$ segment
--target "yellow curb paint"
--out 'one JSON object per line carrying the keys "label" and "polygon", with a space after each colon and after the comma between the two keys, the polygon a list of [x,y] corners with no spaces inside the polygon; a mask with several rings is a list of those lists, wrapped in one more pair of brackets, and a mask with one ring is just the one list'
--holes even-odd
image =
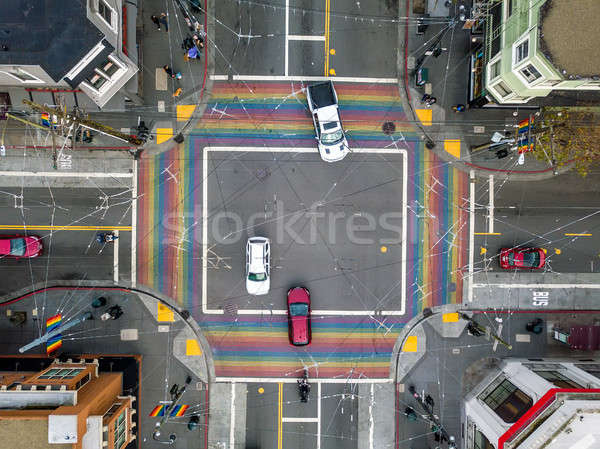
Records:
{"label": "yellow curb paint", "polygon": [[156,131],[156,142],[157,144],[161,144],[167,141],[172,138],[173,134],[173,129],[171,128],[157,128]]}
{"label": "yellow curb paint", "polygon": [[257,391],[258,391],[259,394],[263,394],[264,393],[264,389],[263,387],[259,387]]}
{"label": "yellow curb paint", "polygon": [[483,255],[487,253],[487,249],[483,247],[481,247],[480,250],[480,255]]}
{"label": "yellow curb paint", "polygon": [[196,108],[196,105],[177,105],[177,121],[187,121],[191,117],[194,112]]}
{"label": "yellow curb paint", "polygon": [[389,249],[385,246],[381,246],[380,249],[381,253],[386,253],[388,250]]}
{"label": "yellow curb paint", "polygon": [[555,254],[559,255],[560,253],[561,255],[561,249],[557,248],[555,248]]}
{"label": "yellow curb paint", "polygon": [[457,313],[447,313],[443,314],[442,318],[444,323],[458,322],[459,318],[459,314]]}
{"label": "yellow curb paint", "polygon": [[157,313],[157,321],[160,322],[171,322],[175,321],[173,312],[171,309],[160,302],[157,303],[158,306]]}
{"label": "yellow curb paint", "polygon": [[187,339],[186,342],[186,355],[189,356],[200,356],[202,355],[202,351],[199,344],[198,344],[197,340],[193,339]]}
{"label": "yellow curb paint", "polygon": [[418,119],[419,119],[423,126],[432,126],[432,110],[430,109],[416,109],[415,112]]}
{"label": "yellow curb paint", "polygon": [[455,157],[460,160],[460,157],[461,141],[457,139],[446,139],[444,142],[444,148],[446,152]]}
{"label": "yellow curb paint", "polygon": [[408,336],[402,348],[402,352],[417,352],[417,336]]}

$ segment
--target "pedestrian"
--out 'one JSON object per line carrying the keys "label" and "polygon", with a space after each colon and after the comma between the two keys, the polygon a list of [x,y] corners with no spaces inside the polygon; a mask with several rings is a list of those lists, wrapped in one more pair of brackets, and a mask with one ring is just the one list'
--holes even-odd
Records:
{"label": "pedestrian", "polygon": [[431,95],[430,95],[426,93],[425,93],[422,98],[421,101],[422,103],[426,103],[431,97]]}
{"label": "pedestrian", "polygon": [[176,89],[172,96],[174,97],[178,97],[180,96],[182,92],[182,88],[180,87]]}
{"label": "pedestrian", "polygon": [[432,96],[431,96],[425,101],[425,105],[428,107],[430,107],[437,102],[437,98]]}
{"label": "pedestrian", "polygon": [[163,12],[162,14],[161,12],[159,19],[160,23],[164,25],[165,27],[166,32],[168,32],[168,18],[167,14]]}
{"label": "pedestrian", "polygon": [[453,106],[452,105],[452,110],[456,113],[463,112],[465,109],[465,105],[463,104],[457,104]]}
{"label": "pedestrian", "polygon": [[192,40],[193,38],[193,42],[199,51],[201,49],[204,47],[204,39],[196,34],[194,34]]}
{"label": "pedestrian", "polygon": [[168,65],[164,65],[163,68],[166,73],[172,78],[175,78],[175,76],[172,70]]}
{"label": "pedestrian", "polygon": [[177,72],[176,74],[175,72],[174,78],[178,80],[181,80],[182,79],[182,75],[181,72]]}
{"label": "pedestrian", "polygon": [[161,30],[160,26],[160,22],[159,18],[155,15],[152,15],[151,18],[152,22],[157,26],[157,30],[159,31]]}

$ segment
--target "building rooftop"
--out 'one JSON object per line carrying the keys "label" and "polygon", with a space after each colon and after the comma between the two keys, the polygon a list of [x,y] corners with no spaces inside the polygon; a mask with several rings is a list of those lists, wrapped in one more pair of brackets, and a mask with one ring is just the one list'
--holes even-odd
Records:
{"label": "building rooftop", "polygon": [[[10,419],[12,420],[0,419],[0,439],[3,443],[3,447],[14,449],[72,449],[73,444],[50,444],[48,441],[48,419]],[[27,435],[26,439],[23,435]]]}
{"label": "building rooftop", "polygon": [[0,46],[6,46],[9,51],[0,51],[0,65],[39,65],[58,83],[91,49],[103,39],[104,35],[86,16],[86,1],[82,0],[73,1],[55,0],[5,0],[0,2]]}
{"label": "building rooftop", "polygon": [[597,31],[597,27],[600,22],[600,0],[547,0],[540,10],[540,46],[543,53],[546,57],[567,79],[586,78],[600,75],[600,35]]}

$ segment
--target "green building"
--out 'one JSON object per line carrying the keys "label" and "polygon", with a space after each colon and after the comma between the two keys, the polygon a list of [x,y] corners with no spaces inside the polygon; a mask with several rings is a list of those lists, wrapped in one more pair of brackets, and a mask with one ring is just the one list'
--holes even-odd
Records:
{"label": "green building", "polygon": [[[485,2],[482,25],[485,29],[485,38],[480,53],[479,65],[481,72],[478,77],[483,88],[477,93],[501,104],[526,103],[535,97],[544,97],[556,90],[600,90],[600,0],[493,0]],[[473,64],[473,72],[478,68]]]}

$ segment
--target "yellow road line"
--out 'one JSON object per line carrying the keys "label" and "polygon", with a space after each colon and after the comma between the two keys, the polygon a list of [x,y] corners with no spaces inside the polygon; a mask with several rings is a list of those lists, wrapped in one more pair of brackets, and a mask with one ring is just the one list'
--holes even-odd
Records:
{"label": "yellow road line", "polygon": [[501,233],[497,233],[481,232],[475,232],[474,235],[493,235],[491,236],[498,235],[502,235]]}
{"label": "yellow road line", "polygon": [[325,53],[324,76],[328,76],[329,68],[329,44],[330,28],[329,30],[330,22],[330,0],[325,0],[325,44],[324,49]]}
{"label": "yellow road line", "polygon": [[131,231],[133,226],[79,226],[67,225],[63,226],[59,225],[52,226],[48,225],[0,225],[0,230],[11,230],[15,229],[22,230],[64,230],[83,231],[87,230],[96,231],[100,230],[103,231]]}
{"label": "yellow road line", "polygon": [[282,395],[283,383],[279,382],[281,383],[278,383],[278,437],[277,435],[278,440],[277,445],[278,443],[278,449],[282,449]]}
{"label": "yellow road line", "polygon": [[590,233],[566,233],[563,235],[568,236],[592,236],[592,234]]}

